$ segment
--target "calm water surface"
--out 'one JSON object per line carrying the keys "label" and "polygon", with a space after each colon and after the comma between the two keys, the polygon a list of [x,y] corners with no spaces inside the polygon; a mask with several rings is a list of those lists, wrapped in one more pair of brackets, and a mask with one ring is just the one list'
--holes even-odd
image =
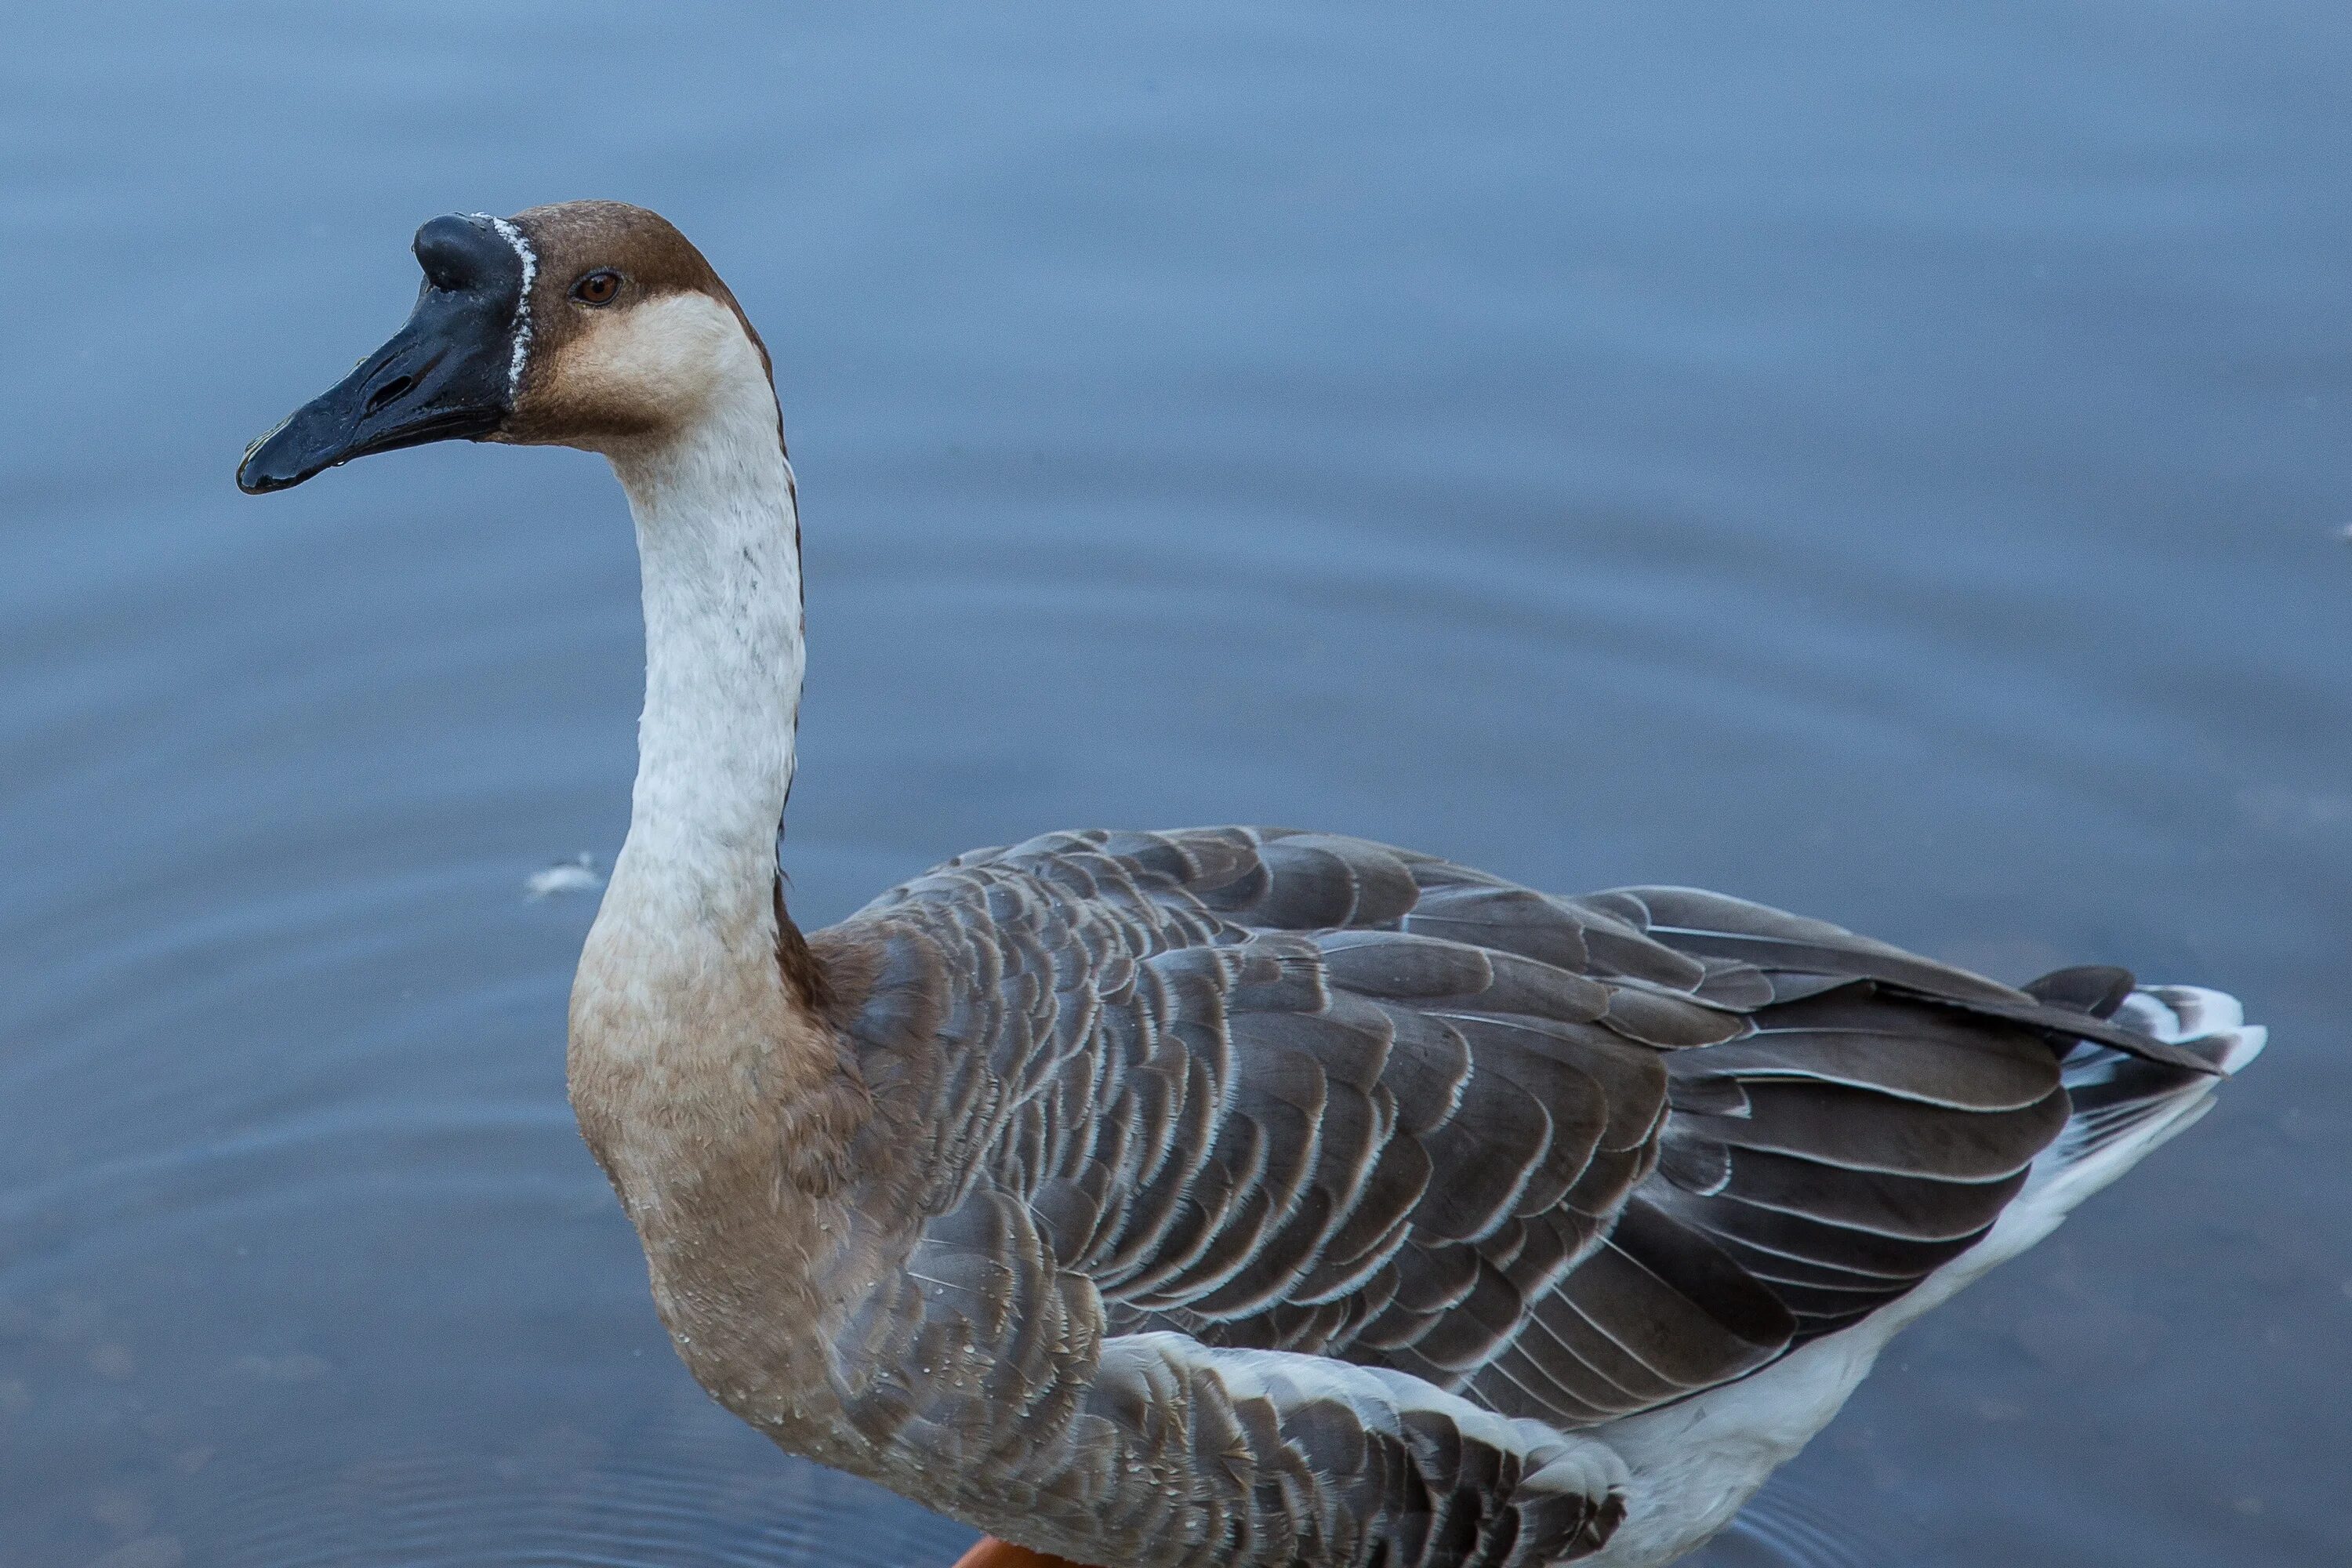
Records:
{"label": "calm water surface", "polygon": [[1755,6],[1626,0],[1440,9],[1373,5],[492,6],[404,5],[26,7],[0,68],[0,1568],[472,1564],[941,1566],[965,1531],[773,1451],[705,1401],[665,1344],[630,1233],[572,1129],[561,1089],[563,996],[594,896],[526,897],[530,874],[583,851],[606,864],[624,829],[641,656],[630,529],[603,466],[579,454],[440,447],[370,461],[268,502],[232,490],[240,447],[394,328],[415,286],[406,237],[428,215],[604,194],[660,206],[709,250],[773,346],[805,502],[813,667],[788,861],[803,920],[826,921],[948,853],[1055,826],[1286,821],[1402,841],[1555,889],[1695,880],[1822,914],[2015,980],[2073,958],[2231,987],[2275,1029],[2272,1053],[2210,1118],[2043,1246],[1906,1336],[1849,1409],[1706,1558],[1716,1568],[2338,1564],[2352,1553],[2352,16],[2338,0]]}

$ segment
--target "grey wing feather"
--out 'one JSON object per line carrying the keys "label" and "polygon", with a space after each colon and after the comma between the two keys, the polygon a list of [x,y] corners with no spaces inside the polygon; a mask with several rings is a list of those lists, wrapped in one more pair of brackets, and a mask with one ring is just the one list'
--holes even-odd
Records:
{"label": "grey wing feather", "polygon": [[[940,1279],[993,1269],[1015,1285],[934,1301],[1026,1389],[1078,1379],[1070,1422],[1165,1396],[1250,1405],[1213,1424],[1233,1454],[1344,1450],[1347,1507],[1429,1568],[1570,1557],[1606,1538],[1609,1489],[1515,1519],[1516,1546],[1493,1534],[1535,1462],[1526,1434],[1589,1428],[1738,1377],[1896,1299],[1985,1234],[2067,1118],[2059,1059],[2079,1039],[2204,1063],[2097,1015],[2114,973],[2077,972],[2021,992],[1815,921],[1690,889],[1637,889],[1552,898],[1439,859],[1341,837],[1220,827],[1171,833],[1067,833],[961,858],[876,902],[829,940],[876,952],[872,983],[840,1004],[839,1029],[919,1151],[920,1259],[997,1237]],[[1516,1422],[1479,1464],[1509,1471],[1475,1521],[1431,1500],[1445,1463],[1367,1390],[1376,1386]],[[1266,1543],[1340,1527],[1303,1521],[1334,1497],[1233,1459],[1256,1479],[1225,1528]],[[1333,1404],[1314,1388],[1339,1366],[1375,1380]],[[1149,1463],[1217,1468],[1196,1423],[1186,1458],[1155,1448]],[[1017,1213],[1035,1246],[1009,1263],[1003,1214]],[[1362,1561],[1348,1549],[1320,1536],[1314,1561]]]}

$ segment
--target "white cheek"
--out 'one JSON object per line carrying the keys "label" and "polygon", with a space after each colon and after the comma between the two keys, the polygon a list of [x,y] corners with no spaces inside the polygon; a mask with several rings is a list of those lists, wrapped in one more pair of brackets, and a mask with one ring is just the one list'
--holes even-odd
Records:
{"label": "white cheek", "polygon": [[687,420],[698,416],[719,394],[741,380],[744,358],[757,359],[736,315],[718,301],[698,292],[665,295],[600,321],[579,339],[562,369],[565,379],[602,398],[622,400]]}

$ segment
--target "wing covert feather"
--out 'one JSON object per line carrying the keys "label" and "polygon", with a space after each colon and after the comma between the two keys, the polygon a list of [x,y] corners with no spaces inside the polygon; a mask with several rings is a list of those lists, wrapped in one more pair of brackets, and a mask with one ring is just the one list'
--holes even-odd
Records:
{"label": "wing covert feather", "polygon": [[[1646,888],[1552,898],[1436,858],[1333,835],[1215,827],[1167,833],[1066,833],[962,857],[888,894],[814,943],[869,981],[845,988],[834,1016],[845,1045],[913,1147],[926,1257],[979,1205],[1000,1230],[1010,1204],[1036,1239],[1014,1297],[1055,1300],[1055,1331],[1089,1344],[1158,1347],[1132,1365],[1105,1353],[1097,1401],[1208,1400],[1226,1437],[1255,1453],[1328,1453],[1412,1561],[1450,1568],[1496,1525],[1425,1489],[1474,1460],[1458,1427],[1441,1454],[1404,1405],[1372,1421],[1346,1399],[1328,1408],[1297,1363],[1410,1387],[1557,1433],[1600,1425],[1740,1376],[1896,1299],[1986,1232],[2069,1114],[2057,1061],[2076,1039],[2169,1051],[2088,1009],[2116,994],[2111,971],[2032,994],[1801,917],[1693,889]],[[973,1343],[1030,1366],[1037,1335],[969,1268],[935,1288]],[[1607,1510],[1585,1489],[1574,1529],[1605,1533]],[[1213,1363],[1223,1394],[1171,1392]],[[1475,1465],[1528,1464],[1509,1445],[1481,1450]],[[1249,1355],[1288,1357],[1278,1381]]]}

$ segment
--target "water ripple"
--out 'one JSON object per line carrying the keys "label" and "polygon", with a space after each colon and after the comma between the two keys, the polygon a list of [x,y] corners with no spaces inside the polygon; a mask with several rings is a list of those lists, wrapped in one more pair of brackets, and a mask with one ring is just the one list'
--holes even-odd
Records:
{"label": "water ripple", "polygon": [[1908,1558],[1870,1533],[1871,1526],[1855,1517],[1857,1511],[1812,1494],[1792,1477],[1779,1475],[1743,1510],[1727,1531],[1693,1561],[1693,1568],[1899,1568]]}
{"label": "water ripple", "polygon": [[[561,1564],[586,1568],[774,1568],[821,1555],[835,1568],[922,1568],[951,1563],[967,1532],[905,1509],[872,1506],[884,1500],[856,1483],[744,1444],[724,1428],[701,1436],[675,1427],[660,1435],[659,1454],[619,1455],[576,1429],[551,1430],[525,1450],[494,1455],[405,1455],[362,1460],[324,1472],[293,1468],[227,1479],[213,1511],[191,1522],[218,1561],[246,1568],[404,1568],[410,1564]],[[863,1515],[855,1530],[841,1527],[853,1515]]]}

